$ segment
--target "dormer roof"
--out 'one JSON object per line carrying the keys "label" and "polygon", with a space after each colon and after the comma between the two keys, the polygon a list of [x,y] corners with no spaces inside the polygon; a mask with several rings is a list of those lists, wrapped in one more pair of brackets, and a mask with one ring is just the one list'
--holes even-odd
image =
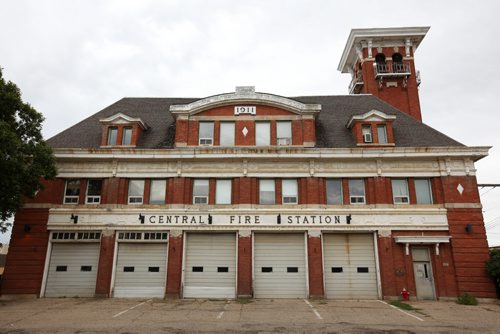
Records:
{"label": "dormer roof", "polygon": [[358,115],[354,115],[351,117],[346,125],[347,128],[351,128],[354,123],[359,122],[377,122],[392,121],[396,119],[396,116],[392,115],[389,115],[383,112],[373,109],[372,110],[363,114]]}
{"label": "dormer roof", "polygon": [[144,130],[148,129],[149,127],[141,118],[137,118],[131,117],[122,113],[117,113],[113,115],[105,118],[101,118],[99,121],[104,124],[135,124],[133,123],[139,124],[140,127]]}

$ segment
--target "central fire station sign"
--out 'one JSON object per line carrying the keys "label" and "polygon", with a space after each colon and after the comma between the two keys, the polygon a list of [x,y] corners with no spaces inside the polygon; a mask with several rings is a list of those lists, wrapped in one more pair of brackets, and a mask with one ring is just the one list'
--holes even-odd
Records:
{"label": "central fire station sign", "polygon": [[273,225],[309,225],[350,224],[351,220],[351,215],[345,216],[315,215],[263,215],[146,215],[138,217],[142,224],[186,225]]}

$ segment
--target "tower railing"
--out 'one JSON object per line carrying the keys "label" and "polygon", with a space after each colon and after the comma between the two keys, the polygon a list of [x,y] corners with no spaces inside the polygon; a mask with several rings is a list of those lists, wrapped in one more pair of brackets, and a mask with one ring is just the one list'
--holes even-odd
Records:
{"label": "tower railing", "polygon": [[351,82],[349,86],[349,94],[355,94],[359,93],[360,90],[364,83],[363,80],[363,76],[361,71],[359,71],[354,74]]}
{"label": "tower railing", "polygon": [[397,63],[374,63],[374,70],[376,78],[380,77],[389,76],[407,76],[411,74],[410,64],[401,63]]}

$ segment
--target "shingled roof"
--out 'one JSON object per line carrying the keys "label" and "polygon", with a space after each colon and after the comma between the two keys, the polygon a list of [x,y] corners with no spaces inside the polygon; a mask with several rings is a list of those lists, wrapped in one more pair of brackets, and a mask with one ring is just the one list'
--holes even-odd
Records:
{"label": "shingled roof", "polygon": [[[463,145],[438,131],[416,120],[372,95],[349,95],[345,96],[312,96],[292,97],[291,99],[304,103],[322,104],[322,108],[316,124],[317,136],[317,148],[346,148],[357,147],[354,138],[350,130],[345,127],[346,124],[353,115],[360,115],[375,109],[396,117],[393,126],[396,146],[405,147],[463,146]],[[199,99],[197,98],[124,98],[49,139],[48,143],[54,148],[100,148],[102,126],[99,120],[119,113],[140,118],[151,127],[142,134],[137,147],[146,149],[167,148],[173,148],[175,136],[175,122],[169,110],[171,105],[182,104],[187,104]]]}

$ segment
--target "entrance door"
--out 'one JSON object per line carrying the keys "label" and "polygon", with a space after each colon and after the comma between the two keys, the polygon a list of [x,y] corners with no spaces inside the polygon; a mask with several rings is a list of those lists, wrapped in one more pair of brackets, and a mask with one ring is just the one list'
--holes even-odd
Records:
{"label": "entrance door", "polygon": [[433,278],[432,269],[429,252],[427,248],[413,248],[412,251],[415,282],[417,293],[417,299],[435,299],[434,285]]}

